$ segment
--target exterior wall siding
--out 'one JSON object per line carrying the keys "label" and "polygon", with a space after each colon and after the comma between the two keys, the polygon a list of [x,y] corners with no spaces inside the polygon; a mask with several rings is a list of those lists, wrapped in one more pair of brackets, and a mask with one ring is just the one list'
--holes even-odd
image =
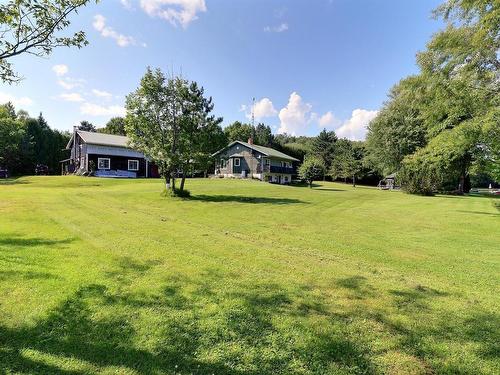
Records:
{"label": "exterior wall siding", "polygon": [[[262,155],[256,151],[252,150],[245,146],[240,144],[235,144],[220,153],[217,157],[215,164],[219,174],[226,176],[231,176],[240,177],[245,170],[247,177],[251,173],[254,175],[260,173],[258,167],[261,163],[261,159],[258,158],[259,154],[262,158]],[[234,165],[234,157],[231,157],[236,154],[240,156],[240,167]],[[221,159],[225,159],[226,163],[225,168],[221,168]]]}
{"label": "exterior wall siding", "polygon": [[[242,172],[246,172],[244,177],[252,177],[264,181],[276,183],[287,184],[291,182],[292,176],[295,172],[292,161],[276,158],[269,158],[255,150],[250,149],[244,145],[237,143],[221,151],[217,156],[215,163],[215,171],[216,175],[221,175],[225,177],[243,177]],[[235,154],[240,158],[240,167],[234,165]],[[225,167],[221,167],[221,159],[225,160]],[[269,160],[269,164],[266,164],[266,160]]]}
{"label": "exterior wall siding", "polygon": [[98,170],[98,158],[110,158],[110,170],[121,170],[128,171],[128,160],[139,160],[139,171],[134,171],[137,175],[137,177],[146,177],[146,160],[143,158],[138,158],[122,156],[112,155],[92,154],[88,154],[89,162],[94,162],[96,170]]}

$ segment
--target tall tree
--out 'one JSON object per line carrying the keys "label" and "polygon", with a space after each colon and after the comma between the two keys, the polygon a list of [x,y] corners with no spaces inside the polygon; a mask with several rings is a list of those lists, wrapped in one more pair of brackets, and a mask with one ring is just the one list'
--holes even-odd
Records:
{"label": "tall tree", "polygon": [[81,121],[79,126],[78,127],[79,130],[90,132],[96,132],[97,130],[95,126],[91,123],[88,121],[84,120],[82,121]]}
{"label": "tall tree", "polygon": [[172,94],[167,88],[165,75],[158,69],[154,71],[148,67],[145,74],[141,79],[139,87],[132,93],[127,96],[126,101],[127,116],[126,117],[126,130],[131,142],[137,150],[142,152],[156,163],[163,178],[164,178],[167,191],[171,190],[171,177],[173,166],[172,148],[173,142],[173,115]]}
{"label": "tall tree", "polygon": [[389,98],[375,119],[369,123],[366,145],[368,151],[367,160],[375,170],[383,175],[392,173],[400,169],[404,157],[412,154],[419,148],[427,145],[426,126],[421,117],[421,112],[426,100],[425,91],[429,84],[422,76],[411,76],[401,81],[390,91]]}
{"label": "tall tree", "polygon": [[252,126],[248,124],[244,124],[236,120],[235,122],[225,127],[224,130],[229,142],[238,141],[247,142],[247,140],[253,136],[253,130]]}
{"label": "tall tree", "polygon": [[[194,82],[189,82],[179,77],[167,79],[159,69],[153,71],[148,68],[137,90],[127,96],[126,105],[127,110],[126,125],[127,134],[131,140],[132,145],[158,164],[168,192],[172,194],[183,194],[185,176],[189,169],[201,165],[203,160],[210,157],[211,149],[211,140],[222,132],[218,124],[223,120],[212,115],[213,107],[212,99],[204,97],[204,90]],[[180,171],[183,175],[179,191],[176,188],[176,176]]]}
{"label": "tall tree", "polygon": [[307,182],[310,188],[312,188],[313,182],[324,175],[325,171],[325,166],[322,159],[312,156],[306,158],[300,166],[298,170],[299,177],[303,180]]}
{"label": "tall tree", "polygon": [[[324,128],[317,137],[315,137],[311,145],[311,154],[316,157],[322,160],[325,167],[325,172],[330,168],[333,156],[335,152],[335,145],[337,141],[337,137],[334,131],[328,131]],[[323,178],[326,176],[324,174]]]}
{"label": "tall tree", "polygon": [[60,36],[59,32],[67,28],[71,24],[68,17],[72,13],[76,13],[79,8],[88,4],[91,0],[11,0],[0,4],[0,26],[1,30],[0,47],[0,78],[3,82],[10,83],[20,80],[19,76],[14,71],[10,60],[15,56],[23,54],[31,54],[37,56],[48,56],[54,48],[63,46],[80,48],[88,44],[84,31],[78,31],[70,36]]}
{"label": "tall tree", "polygon": [[205,98],[203,87],[199,87],[196,82],[189,82],[185,80],[177,78],[175,80],[177,88],[176,94],[181,98],[182,118],[180,119],[179,142],[179,148],[180,160],[179,169],[183,171],[180,186],[181,195],[184,190],[186,176],[189,171],[198,168],[204,168],[212,153],[217,150],[219,145],[214,145],[212,142],[217,140],[221,131],[220,126],[222,118],[216,117],[210,113],[214,110],[214,105],[211,97]]}
{"label": "tall tree", "polygon": [[[370,126],[368,137],[369,160],[380,170],[387,171],[391,168],[400,168],[402,181],[410,192],[428,193],[433,189],[456,190],[461,193],[468,190],[471,169],[477,173],[492,173],[491,161],[498,160],[497,147],[498,141],[498,109],[500,105],[500,79],[500,62],[498,52],[500,48],[500,2],[492,0],[450,0],[437,9],[435,14],[447,23],[446,28],[433,36],[425,51],[418,55],[417,60],[421,70],[419,75],[403,81],[396,97],[392,97]],[[407,90],[416,83],[415,89]]]}
{"label": "tall tree", "polygon": [[333,179],[342,178],[346,181],[351,177],[353,186],[356,186],[356,179],[362,168],[362,161],[363,157],[362,148],[359,144],[350,141],[346,139],[339,139],[336,146],[336,151],[332,160],[330,168],[328,172]]}
{"label": "tall tree", "polygon": [[25,135],[25,129],[22,122],[12,118],[11,113],[4,108],[0,108],[0,167],[6,168],[10,170],[10,173],[15,173],[17,172],[22,161],[22,156],[20,152],[23,139]]}
{"label": "tall tree", "polygon": [[106,124],[104,128],[101,128],[97,129],[97,132],[101,133],[126,136],[125,125],[125,119],[122,117],[112,117]]}
{"label": "tall tree", "polygon": [[266,125],[262,123],[260,123],[255,127],[254,134],[254,143],[260,145],[264,146],[269,147],[273,146],[274,137],[273,136],[270,126]]}

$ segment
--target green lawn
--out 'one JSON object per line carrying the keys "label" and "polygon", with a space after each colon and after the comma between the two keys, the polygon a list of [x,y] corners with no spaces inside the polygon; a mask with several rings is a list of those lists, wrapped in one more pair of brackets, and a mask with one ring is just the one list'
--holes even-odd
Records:
{"label": "green lawn", "polygon": [[353,188],[345,184],[322,183],[313,188],[279,186],[249,181],[223,180],[187,180],[193,198],[184,200],[160,197],[160,180],[116,180],[70,177],[30,177],[0,183],[0,373],[211,374],[425,374],[440,373],[487,374],[500,373],[500,212],[493,199],[480,197],[421,197],[363,187]]}

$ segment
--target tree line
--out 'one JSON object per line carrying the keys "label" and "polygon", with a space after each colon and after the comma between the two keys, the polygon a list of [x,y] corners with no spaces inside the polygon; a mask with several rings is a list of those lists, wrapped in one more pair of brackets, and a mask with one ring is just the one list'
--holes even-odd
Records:
{"label": "tree line", "polygon": [[366,142],[367,162],[373,169],[382,174],[397,172],[398,180],[409,193],[430,194],[436,191],[455,191],[459,193],[467,192],[472,184],[479,185],[500,180],[500,54],[500,2],[493,0],[449,0],[435,11],[435,16],[443,19],[446,24],[445,29],[435,34],[429,42],[425,51],[417,54],[417,63],[420,69],[420,73],[403,79],[391,89],[388,99],[376,118],[370,124]]}
{"label": "tree line", "polygon": [[9,102],[0,106],[0,167],[8,169],[10,174],[18,175],[29,174],[34,174],[37,164],[47,165],[50,174],[59,173],[60,169],[60,161],[66,157],[66,153],[63,149],[67,146],[70,136],[69,132],[56,130],[50,128],[42,114],[35,118],[30,117],[26,111],[22,110],[16,111],[13,105]]}

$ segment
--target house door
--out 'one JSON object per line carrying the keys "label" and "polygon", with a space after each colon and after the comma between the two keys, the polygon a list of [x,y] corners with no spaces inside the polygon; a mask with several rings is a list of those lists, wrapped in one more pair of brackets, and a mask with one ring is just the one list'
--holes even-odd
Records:
{"label": "house door", "polygon": [[281,177],[283,176],[279,175],[277,177],[277,183],[280,184],[281,184]]}
{"label": "house door", "polygon": [[234,157],[232,161],[233,165],[233,166],[232,170],[234,175],[239,174],[241,174],[242,170],[241,163],[241,159],[237,157],[235,159]]}
{"label": "house door", "polygon": [[155,164],[150,164],[150,177],[152,178],[156,178],[160,177],[158,166]]}

